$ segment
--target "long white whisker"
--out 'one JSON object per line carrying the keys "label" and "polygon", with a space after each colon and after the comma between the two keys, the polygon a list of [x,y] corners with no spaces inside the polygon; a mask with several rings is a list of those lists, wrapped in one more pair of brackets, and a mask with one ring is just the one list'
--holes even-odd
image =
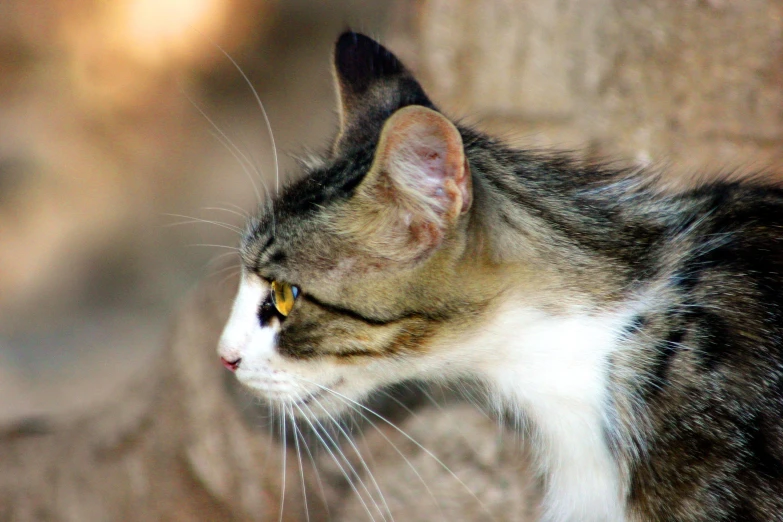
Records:
{"label": "long white whisker", "polygon": [[302,444],[306,452],[314,470],[316,479],[327,515],[327,517],[331,522],[331,516],[328,499],[325,491],[315,459],[308,445],[304,435],[295,422],[294,424],[294,428],[300,438],[301,438]]}
{"label": "long white whisker", "polygon": [[275,170],[276,190],[276,194],[279,194],[279,165],[276,145],[270,121],[259,95],[257,91],[245,73],[233,58],[220,46],[213,42],[213,43],[235,67],[250,88],[257,102],[263,116],[269,135],[272,148]]}
{"label": "long white whisker", "polygon": [[282,462],[282,469],[283,473],[281,491],[281,496],[279,516],[279,522],[282,522],[283,518],[284,508],[285,503],[286,481],[287,462],[286,461],[287,448],[286,439],[286,412],[284,409],[281,413],[282,419],[281,433],[282,437],[282,449],[283,453]]}
{"label": "long white whisker", "polygon": [[[303,418],[307,421],[314,433],[340,470],[348,482],[349,486],[357,496],[372,521],[374,522],[375,519],[369,507],[366,503],[362,495],[356,487],[353,481],[346,471],[339,460],[309,418],[297,403],[293,405],[301,412]],[[317,423],[318,421],[313,415],[313,418]]]}
{"label": "long white whisker", "polygon": [[[378,505],[377,502],[367,486],[361,476],[346,455],[341,446],[327,430],[324,430],[325,435],[332,443],[337,451],[340,455],[350,471],[356,478],[380,516],[386,521],[386,517],[385,515]],[[315,415],[307,404],[302,404],[313,416],[316,423],[322,425],[317,416]],[[332,418],[330,419],[337,429],[344,433],[344,432],[338,423]],[[315,399],[316,404],[323,409],[317,399]],[[335,438],[337,435],[335,432]]]}
{"label": "long white whisker", "polygon": [[[238,257],[236,252],[225,252],[212,257],[206,264],[206,266],[209,267],[216,264],[221,260],[226,257],[232,256],[236,256],[238,261]],[[213,273],[218,274],[229,269],[240,269],[240,265],[238,262],[237,264],[228,266],[221,269]]]}
{"label": "long white whisker", "polygon": [[[262,200],[254,179],[247,166],[254,167],[254,165],[247,157],[231,140],[225,133],[206,113],[185,91],[184,89],[180,89],[182,94],[207,121],[212,127],[218,135],[213,134],[220,142],[235,158],[239,163],[252,185],[256,196],[256,200],[259,204]],[[262,179],[261,173],[257,171],[258,177]]]}
{"label": "long white whisker", "polygon": [[363,428],[359,424],[356,416],[352,415],[349,418],[353,424],[354,428],[359,434],[361,438],[361,444],[363,445],[367,459],[371,468],[376,469],[377,467],[373,454],[370,448]]}
{"label": "long white whisker", "polygon": [[227,212],[237,216],[243,219],[247,219],[249,216],[245,213],[241,213],[233,209],[224,208],[222,207],[211,206],[209,207],[200,207],[204,210],[210,210]]}
{"label": "long white whisker", "polygon": [[270,458],[273,445],[276,444],[274,433],[274,429],[275,421],[277,418],[276,413],[273,406],[271,402],[264,401],[267,406],[268,438],[269,442],[264,460],[265,463],[268,463]]}
{"label": "long white whisker", "polygon": [[[422,416],[412,410],[406,405],[387,391],[381,391],[384,395],[406,411],[412,416],[418,420]],[[475,453],[479,453],[471,440],[469,439],[459,427],[459,423],[455,423],[454,426],[455,431],[460,435],[466,445],[470,447]],[[438,410],[443,413],[449,414],[427,391],[422,388],[419,389]]]}
{"label": "long white whisker", "polygon": [[211,244],[207,244],[201,243],[199,244],[195,244],[189,245],[187,246],[196,247],[208,247],[221,248],[228,249],[232,250],[236,252],[240,252],[240,248],[225,245]]}
{"label": "long white whisker", "polygon": [[[222,268],[211,273],[210,276],[217,276],[225,273],[231,271],[229,276],[233,276],[241,271],[241,267],[238,265],[231,265]],[[213,264],[217,259],[212,259],[209,264]],[[223,255],[216,257],[225,257]],[[228,254],[235,254],[233,253],[225,253]]]}
{"label": "long white whisker", "polygon": [[458,382],[453,385],[447,385],[447,387],[457,393],[461,397],[465,399],[470,404],[474,406],[477,411],[489,420],[493,420],[487,413],[482,405],[470,389],[466,386]]}
{"label": "long white whisker", "polygon": [[292,406],[290,412],[291,418],[291,422],[294,428],[294,438],[298,461],[301,481],[302,489],[302,493],[305,511],[306,521],[310,522],[309,509],[307,501],[307,497],[305,481],[304,472],[299,441],[299,431],[296,426],[296,422],[294,418],[293,408]]}
{"label": "long white whisker", "polygon": [[[261,199],[257,188],[255,185],[255,178],[260,182],[265,194],[269,197],[270,193],[269,189],[266,183],[262,172],[254,161],[249,160],[246,154],[243,153],[239,147],[232,142],[223,139],[213,131],[209,133],[234,157],[253,186],[256,197],[257,204],[261,203]],[[250,168],[256,173],[256,177],[250,172]]]}
{"label": "long white whisker", "polygon": [[352,409],[380,434],[380,435],[395,451],[404,461],[416,476],[425,488],[435,504],[439,511],[442,519],[446,519],[439,502],[437,498],[431,490],[426,482],[417,469],[391,439],[390,439],[365,415],[359,410],[350,404],[346,403],[348,407]]}
{"label": "long white whisker", "polygon": [[231,277],[239,273],[242,269],[238,266],[228,266],[223,268],[212,273],[211,276],[215,276],[223,274],[227,272],[232,271],[226,276]]}
{"label": "long white whisker", "polygon": [[[250,214],[246,210],[239,206],[233,203],[225,201],[220,201],[219,204],[223,204],[236,210],[238,215],[244,219],[250,219]],[[220,207],[216,207],[214,208],[222,210],[231,211],[229,209],[225,209]]]}
{"label": "long white whisker", "polygon": [[226,282],[235,277],[240,273],[240,269],[237,269],[237,271],[231,273],[226,275],[223,279],[220,280],[219,285],[221,286],[225,284]]}
{"label": "long white whisker", "polygon": [[[280,188],[279,169],[279,162],[275,139],[270,121],[268,115],[257,91],[248,77],[235,60],[231,57],[229,53],[216,43],[212,42],[220,51],[235,67],[251,90],[261,111],[269,136],[272,147],[275,175],[275,195],[279,195]],[[273,234],[276,235],[276,222],[274,216],[274,209],[272,206],[272,222]]]}
{"label": "long white whisker", "polygon": [[379,419],[406,438],[429,456],[457,481],[461,485],[465,488],[477,502],[486,512],[493,521],[495,518],[487,507],[459,477],[439,458],[432,452],[417,441],[403,430],[387,419],[373,410],[338,392],[319,384],[300,377],[297,378],[324,390],[366,411]]}
{"label": "long white whisker", "polygon": [[[246,151],[243,155],[247,160],[248,164],[258,175],[259,181],[261,182],[267,196],[271,198],[272,195],[266,183],[266,176],[262,173],[264,172],[262,168],[259,164],[253,152],[253,149],[245,143],[241,135],[240,135],[234,139],[237,144],[237,149]],[[228,130],[231,130],[231,126],[227,124]],[[238,147],[241,145],[242,148]]]}
{"label": "long white whisker", "polygon": [[[320,402],[315,401],[319,407],[333,422],[344,436],[357,455],[364,469],[368,475],[380,497],[386,511],[393,521],[394,519],[392,514],[381,489],[372,472],[366,463],[358,448],[353,441],[352,438],[323,406]],[[383,515],[385,520],[387,518]]]}
{"label": "long white whisker", "polygon": [[233,225],[227,223],[210,220],[183,215],[178,214],[164,213],[163,216],[177,217],[186,219],[189,221],[184,221],[167,224],[162,226],[170,227],[188,224],[193,224],[202,223],[215,225],[232,231],[240,234],[243,230]]}

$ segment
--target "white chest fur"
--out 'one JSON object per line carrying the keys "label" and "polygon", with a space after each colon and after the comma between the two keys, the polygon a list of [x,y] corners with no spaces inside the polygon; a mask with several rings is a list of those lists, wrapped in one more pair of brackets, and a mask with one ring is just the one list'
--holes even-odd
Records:
{"label": "white chest fur", "polygon": [[608,392],[607,388],[609,356],[617,349],[623,326],[633,313],[630,306],[625,312],[598,315],[576,314],[553,316],[520,307],[508,307],[495,314],[494,320],[468,342],[459,343],[459,358],[469,363],[462,369],[488,382],[501,408],[521,411],[532,424],[534,453],[545,481],[544,520],[569,522],[608,521],[615,522],[624,520],[624,493],[626,489],[618,464],[610,452],[605,436]]}

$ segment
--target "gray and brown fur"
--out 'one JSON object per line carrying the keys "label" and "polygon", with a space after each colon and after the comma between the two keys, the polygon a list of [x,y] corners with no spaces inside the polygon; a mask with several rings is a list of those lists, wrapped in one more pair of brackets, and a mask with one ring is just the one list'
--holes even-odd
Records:
{"label": "gray and brown fur", "polygon": [[468,127],[457,125],[472,189],[471,206],[444,229],[421,231],[438,241],[432,255],[422,257],[404,241],[375,236],[383,209],[372,207],[385,193],[382,185],[370,185],[384,173],[374,168],[384,126],[395,113],[410,105],[436,109],[414,78],[390,52],[365,36],[346,32],[336,44],[335,72],[340,92],[341,128],[329,154],[283,191],[250,224],[241,248],[245,269],[269,280],[289,281],[303,291],[291,315],[282,322],[278,349],[291,359],[331,358],[340,365],[362,357],[403,357],[428,349],[432,339],[458,335],[482,324],[495,311],[494,299],[510,288],[525,288],[554,313],[575,302],[594,312],[643,295],[649,306],[626,326],[622,351],[609,367],[611,419],[604,426],[607,439],[630,484],[627,494],[628,519],[719,522],[783,520],[783,190],[761,182],[715,182],[672,195],[656,188],[645,173],[577,163],[565,155],[513,149]]}

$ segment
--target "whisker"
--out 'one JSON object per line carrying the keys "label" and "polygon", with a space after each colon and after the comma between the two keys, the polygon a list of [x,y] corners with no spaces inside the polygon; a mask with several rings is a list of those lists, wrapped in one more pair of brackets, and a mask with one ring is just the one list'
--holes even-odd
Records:
{"label": "whisker", "polygon": [[345,437],[351,447],[352,447],[373,484],[380,497],[386,511],[393,521],[394,519],[390,509],[380,487],[375,478],[372,472],[366,463],[358,448],[353,441],[351,436],[342,428],[340,424],[323,406],[320,402],[316,400],[316,403],[322,411],[326,414]]}
{"label": "whisker", "polygon": [[[243,164],[238,155],[239,153],[244,160],[244,164],[255,172],[267,198],[271,198],[271,193],[265,179],[263,171],[252,152],[242,140],[241,138],[234,138],[245,150],[244,152],[236,143],[232,142],[225,143],[221,138],[211,131],[210,134],[218,140],[225,147],[230,144],[229,151],[242,166]],[[246,175],[251,176],[249,171],[245,169]]]}
{"label": "whisker", "polygon": [[426,482],[417,469],[391,439],[390,439],[366,416],[359,410],[347,403],[346,404],[361,417],[380,434],[380,435],[395,451],[401,457],[423,485],[432,499],[439,511],[441,516],[441,519],[446,520],[445,514],[444,514],[437,498],[431,490]]}
{"label": "whisker", "polygon": [[369,461],[371,468],[377,469],[377,465],[363,429],[359,424],[356,416],[351,415],[349,418],[352,422],[355,429],[359,434],[361,438],[361,444],[363,445],[367,458]]}
{"label": "whisker", "polygon": [[210,220],[177,214],[163,213],[164,216],[183,218],[189,220],[167,224],[162,226],[167,227],[179,226],[187,224],[198,224],[202,223],[215,225],[232,231],[238,233],[242,234],[242,229],[233,225],[227,223]]}
{"label": "whisker", "polygon": [[326,510],[327,517],[331,522],[331,514],[329,508],[329,504],[315,459],[308,445],[304,435],[298,426],[298,423],[294,423],[294,428],[296,432],[301,439],[304,448],[312,465],[313,469],[315,473],[316,481],[318,485],[325,510]]}
{"label": "whisker", "polygon": [[[245,157],[248,165],[258,174],[258,178],[261,183],[268,198],[271,198],[272,195],[266,183],[266,177],[263,169],[260,165],[253,152],[253,148],[249,147],[245,142],[241,134],[235,138],[236,146],[236,150],[244,150],[243,158]],[[231,131],[231,126],[227,124],[226,127]]]}
{"label": "whisker", "polygon": [[[396,425],[378,413],[348,397],[327,387],[300,377],[298,379],[318,387],[342,399],[342,400],[366,411],[379,419],[406,438],[433,459],[437,464],[454,478],[472,496],[483,510],[489,515],[493,521],[495,518],[487,507],[459,477],[437,456]],[[365,416],[359,412],[363,417]]]}
{"label": "whisker", "polygon": [[[227,274],[231,276],[240,272],[241,268],[240,264],[236,263],[217,269],[216,268],[208,275],[211,277],[217,276],[229,272],[231,273]],[[214,257],[204,266],[217,265],[219,260],[228,256],[236,256],[236,253],[232,252],[226,252]]]}
{"label": "whisker", "polygon": [[[269,136],[272,149],[275,174],[275,195],[279,195],[280,188],[279,177],[279,163],[277,149],[272,127],[265,108],[257,91],[248,77],[242,69],[229,53],[216,43],[212,42],[215,47],[228,59],[237,70],[251,90],[261,111]],[[276,222],[274,218],[274,212],[272,206],[272,222],[273,234],[276,235]]]}
{"label": "whisker", "polygon": [[[233,203],[225,201],[220,201],[219,204],[225,205],[232,208],[238,212],[237,214],[245,219],[249,219],[251,216],[246,210],[239,206]],[[215,207],[215,209],[229,211],[231,210],[225,208],[219,207]]]}
{"label": "whisker", "polygon": [[249,215],[246,213],[242,213],[232,209],[223,208],[221,207],[212,206],[208,207],[200,207],[204,210],[210,210],[227,212],[237,216],[243,219],[249,218]]}
{"label": "whisker", "polygon": [[274,433],[275,420],[277,419],[277,415],[271,402],[263,401],[267,406],[268,415],[268,419],[272,419],[268,423],[268,436],[269,442],[266,453],[264,461],[265,463],[269,461],[273,445],[276,444]]}
{"label": "whisker", "polygon": [[[253,186],[256,197],[257,204],[260,204],[262,200],[255,184],[255,178],[260,182],[265,194],[269,196],[270,193],[263,176],[262,172],[255,161],[248,159],[246,154],[242,152],[240,148],[227,138],[224,139],[214,132],[210,132],[210,135],[218,141],[234,158],[240,166],[246,176]],[[250,172],[250,168],[255,172],[256,177]]]}
{"label": "whisker", "polygon": [[211,244],[205,244],[202,243],[198,244],[192,244],[187,246],[192,247],[208,247],[221,248],[228,249],[232,250],[236,252],[240,252],[240,249],[238,247],[234,247],[225,245]]}
{"label": "whisker", "polygon": [[[383,517],[383,520],[387,520],[385,515],[367,486],[361,476],[343,451],[341,446],[329,432],[325,432],[326,437],[332,442],[336,451],[340,454],[351,473],[355,476],[380,516]],[[308,405],[304,404],[303,405],[313,416],[316,423],[321,424],[317,417],[312,411]],[[330,419],[336,428],[345,434],[338,423],[331,416]],[[316,404],[323,409],[317,399],[315,399]],[[333,435],[337,437],[337,432]]]}
{"label": "whisker", "polygon": [[[412,416],[418,420],[422,416],[412,410],[406,405],[387,391],[381,390],[384,395],[406,411]],[[479,452],[472,441],[469,439],[459,427],[459,423],[454,423],[454,429],[459,435],[467,446],[475,453]],[[420,390],[440,412],[450,414],[439,404],[438,404],[432,396],[421,387]]]}
{"label": "whisker", "polygon": [[287,466],[286,457],[287,452],[286,433],[286,413],[284,409],[281,413],[282,421],[281,429],[282,443],[282,450],[283,454],[282,461],[282,469],[283,473],[281,491],[281,495],[279,517],[279,522],[282,522],[283,518],[285,499]]}
{"label": "whisker", "polygon": [[[374,522],[375,519],[361,494],[344,468],[336,456],[313,423],[298,404],[293,405],[299,410],[303,417],[310,426],[316,436],[326,450],[327,451],[346,479],[350,487],[357,496],[372,521]],[[320,422],[313,416],[313,418],[320,426]]]}
{"label": "whisker", "polygon": [[[218,134],[212,134],[235,158],[239,163],[252,185],[256,196],[256,200],[259,204],[262,200],[258,188],[252,175],[246,165],[253,167],[253,163],[249,161],[247,157],[231,140],[225,133],[206,113],[185,91],[184,89],[180,88],[182,94],[207,121]],[[262,177],[261,173],[257,171],[258,177]]]}
{"label": "whisker", "polygon": [[291,422],[294,428],[294,438],[298,461],[301,481],[303,501],[304,503],[306,522],[310,522],[309,509],[307,501],[306,486],[305,484],[304,471],[300,449],[298,428],[296,428],[296,423],[293,412],[293,408],[292,406],[290,412],[291,418]]}
{"label": "whisker", "polygon": [[227,274],[223,279],[221,279],[218,285],[222,287],[226,282],[232,279],[238,275],[241,272],[238,271]]}
{"label": "whisker", "polygon": [[251,90],[255,98],[263,116],[269,135],[272,148],[275,170],[276,190],[276,194],[279,194],[279,165],[276,145],[270,121],[260,97],[257,91],[248,77],[242,69],[232,57],[219,44],[212,42],[221,52],[234,66],[241,75]]}
{"label": "whisker", "polygon": [[[231,256],[235,256],[237,261],[239,261],[239,258],[236,252],[224,252],[213,257],[207,262],[205,266],[210,267],[210,266],[218,264],[219,261],[227,257]],[[213,273],[218,274],[230,269],[241,269],[241,265],[238,263],[236,264],[221,268],[221,269]]]}
{"label": "whisker", "polygon": [[471,390],[465,384],[458,381],[452,385],[448,383],[447,387],[455,392],[473,406],[484,417],[489,420],[494,421],[486,411],[484,406],[480,402],[480,401]]}

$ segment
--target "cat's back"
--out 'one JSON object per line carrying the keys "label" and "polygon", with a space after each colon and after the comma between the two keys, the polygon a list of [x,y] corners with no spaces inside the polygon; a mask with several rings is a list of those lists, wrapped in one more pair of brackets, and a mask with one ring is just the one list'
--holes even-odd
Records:
{"label": "cat's back", "polygon": [[691,211],[676,239],[669,238],[673,252],[658,274],[667,297],[654,313],[640,316],[638,338],[648,354],[645,371],[636,391],[649,405],[650,436],[643,442],[643,453],[632,474],[630,502],[650,519],[705,520],[783,520],[783,292],[783,190],[758,183],[717,183],[706,185],[677,196]]}

